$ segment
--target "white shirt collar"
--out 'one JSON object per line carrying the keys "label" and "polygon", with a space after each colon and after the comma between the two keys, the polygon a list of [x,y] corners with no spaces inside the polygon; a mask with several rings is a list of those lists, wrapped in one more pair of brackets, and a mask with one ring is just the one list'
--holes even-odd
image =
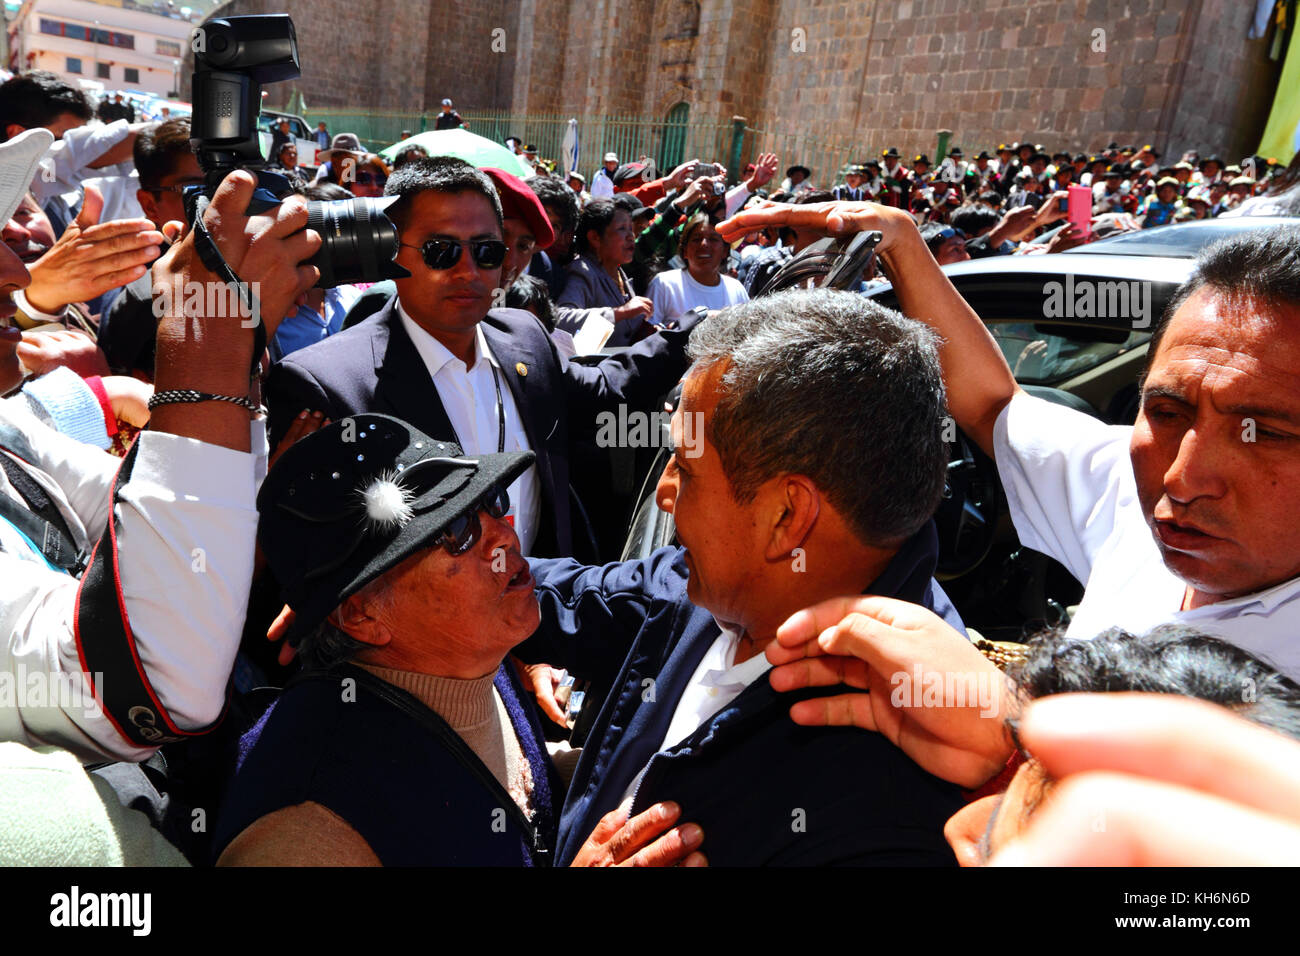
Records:
{"label": "white shirt collar", "polygon": [[[397,310],[405,330],[428,368],[431,378],[436,376],[450,363],[464,364],[447,347],[412,319],[402,306],[399,298],[397,302]],[[480,322],[476,327],[473,359],[465,370],[466,374],[475,370],[484,359],[499,369],[499,364],[489,347]]]}
{"label": "white shirt collar", "polygon": [[701,674],[700,683],[707,687],[717,687],[721,689],[733,689],[737,692],[746,688],[771,667],[765,655],[761,653],[739,664],[734,663],[736,653],[743,630],[715,618],[725,640],[715,643],[713,651],[718,655],[709,662],[712,666]]}
{"label": "white shirt collar", "polygon": [[1180,612],[1181,619],[1193,619],[1198,617],[1214,619],[1226,619],[1245,613],[1258,613],[1271,614],[1282,604],[1295,598],[1300,590],[1300,577],[1287,580],[1265,590],[1202,606],[1192,610]]}

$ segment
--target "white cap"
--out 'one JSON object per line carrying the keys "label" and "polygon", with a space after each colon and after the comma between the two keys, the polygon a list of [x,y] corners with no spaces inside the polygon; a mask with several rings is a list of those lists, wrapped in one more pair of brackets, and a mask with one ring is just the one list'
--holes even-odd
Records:
{"label": "white cap", "polygon": [[453,105],[452,100],[448,99],[442,99],[442,105],[449,106]]}
{"label": "white cap", "polygon": [[618,162],[618,155],[614,152],[607,152],[604,156],[604,162]]}
{"label": "white cap", "polygon": [[30,187],[42,158],[54,142],[53,134],[45,128],[38,127],[26,130],[0,145],[0,227],[9,222]]}

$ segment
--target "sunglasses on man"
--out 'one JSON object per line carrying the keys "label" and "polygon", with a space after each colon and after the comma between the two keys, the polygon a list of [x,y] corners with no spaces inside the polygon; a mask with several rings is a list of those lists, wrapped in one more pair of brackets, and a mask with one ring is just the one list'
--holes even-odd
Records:
{"label": "sunglasses on man", "polygon": [[503,241],[495,239],[458,240],[441,238],[431,238],[419,246],[401,242],[404,247],[417,249],[421,252],[423,260],[430,269],[442,271],[454,267],[460,260],[463,248],[468,248],[475,263],[480,269],[495,269],[502,266],[508,248]]}
{"label": "sunglasses on man", "polygon": [[493,519],[501,519],[508,513],[510,505],[507,489],[499,484],[492,486],[484,496],[466,513],[452,521],[435,543],[442,546],[453,556],[461,556],[468,552],[483,534],[479,511],[484,509]]}

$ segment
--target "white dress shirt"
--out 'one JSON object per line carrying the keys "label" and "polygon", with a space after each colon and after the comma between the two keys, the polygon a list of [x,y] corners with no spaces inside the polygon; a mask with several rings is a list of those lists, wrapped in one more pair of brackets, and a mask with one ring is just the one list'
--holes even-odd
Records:
{"label": "white dress shirt", "polygon": [[[497,409],[497,391],[493,367],[500,378],[500,393],[505,411],[505,451],[532,450],[506,377],[515,370],[504,371],[490,349],[481,326],[476,329],[474,359],[468,367],[440,342],[411,319],[398,301],[397,309],[404,328],[426,365],[456,435],[452,436],[430,436],[439,439],[454,438],[467,455],[496,453],[499,447],[500,425]],[[540,517],[540,489],[536,466],[532,465],[509,487],[510,519],[519,538],[522,554],[529,555],[536,538]]]}
{"label": "white dress shirt", "polygon": [[1293,680],[1300,679],[1300,644],[1295,623],[1300,619],[1300,579],[1292,579],[1267,590],[1189,610],[1180,610],[1187,585],[1166,567],[1139,504],[1129,450],[1132,427],[1107,425],[1089,415],[1020,393],[997,418],[994,436],[995,458],[1020,542],[1061,562],[1087,588],[1069,627],[1070,636],[1089,638],[1115,625],[1139,636],[1160,624],[1181,624],[1224,639],[1268,661]]}
{"label": "white dress shirt", "polygon": [[[87,125],[68,130],[59,141],[52,144],[40,163],[40,171],[32,181],[31,190],[41,207],[52,197],[81,190],[85,179],[93,177],[128,176],[135,168],[131,159],[111,166],[94,169],[89,165],[128,136],[131,131],[126,120],[118,120],[106,125]],[[106,216],[100,221],[109,221]]]}
{"label": "white dress shirt", "polygon": [[[744,690],[772,668],[765,655],[761,653],[740,664],[733,663],[743,631],[718,621],[721,633],[703,657],[678,702],[659,752],[667,751],[679,744],[738,697]],[[644,773],[644,769],[625,791],[624,801],[633,795]]]}
{"label": "white dress shirt", "polygon": [[[213,722],[224,710],[226,685],[240,641],[247,606],[258,517],[254,497],[265,468],[266,440],[263,422],[252,425],[253,455],[161,432],[142,431],[132,477],[122,487],[116,515],[121,590],[138,659],[165,713],[182,730],[196,730]],[[0,557],[0,675],[61,675],[78,685],[82,669],[74,630],[79,581],[53,567],[10,526],[5,529]],[[107,524],[120,459],[50,429],[27,412],[20,401],[0,401],[0,418],[24,435],[35,455],[25,469],[57,505],[79,549],[98,541]],[[99,708],[35,699],[0,699],[0,741],[17,741],[32,747],[47,744],[68,748],[84,760],[145,760],[156,748],[139,748],[122,737]],[[19,498],[0,474],[0,494]]]}

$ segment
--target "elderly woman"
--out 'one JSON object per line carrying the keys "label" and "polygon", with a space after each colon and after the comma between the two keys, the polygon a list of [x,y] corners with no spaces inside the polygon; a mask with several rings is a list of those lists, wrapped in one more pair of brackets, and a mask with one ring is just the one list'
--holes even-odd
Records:
{"label": "elderly woman", "polygon": [[[540,622],[532,577],[509,522],[506,488],[534,460],[532,451],[464,457],[458,445],[435,440],[386,415],[358,415],[308,435],[280,456],[259,493],[261,545],[295,615],[290,639],[299,640],[304,669],[242,740],[240,766],[221,813],[215,844],[222,865],[546,865],[556,838],[563,784],[548,756],[537,710],[504,656]],[[624,825],[617,819],[602,822],[575,863],[674,863],[689,855],[676,828],[646,846],[644,813]]]}
{"label": "elderly woman", "polygon": [[652,313],[653,305],[649,299],[635,294],[630,281],[622,267],[634,260],[636,236],[630,213],[612,200],[603,199],[590,202],[582,211],[576,231],[576,248],[578,255],[567,267],[568,275],[564,289],[556,303],[560,307],[577,309],[608,308],[613,310],[615,329],[606,345],[630,344],[643,330],[644,320]]}
{"label": "elderly woman", "polygon": [[653,322],[660,325],[678,320],[690,310],[700,307],[713,311],[748,301],[749,297],[745,289],[736,279],[721,273],[730,251],[728,245],[716,231],[707,214],[697,213],[683,227],[680,239],[680,254],[687,264],[685,268],[662,272],[651,280],[647,293],[654,305]]}

